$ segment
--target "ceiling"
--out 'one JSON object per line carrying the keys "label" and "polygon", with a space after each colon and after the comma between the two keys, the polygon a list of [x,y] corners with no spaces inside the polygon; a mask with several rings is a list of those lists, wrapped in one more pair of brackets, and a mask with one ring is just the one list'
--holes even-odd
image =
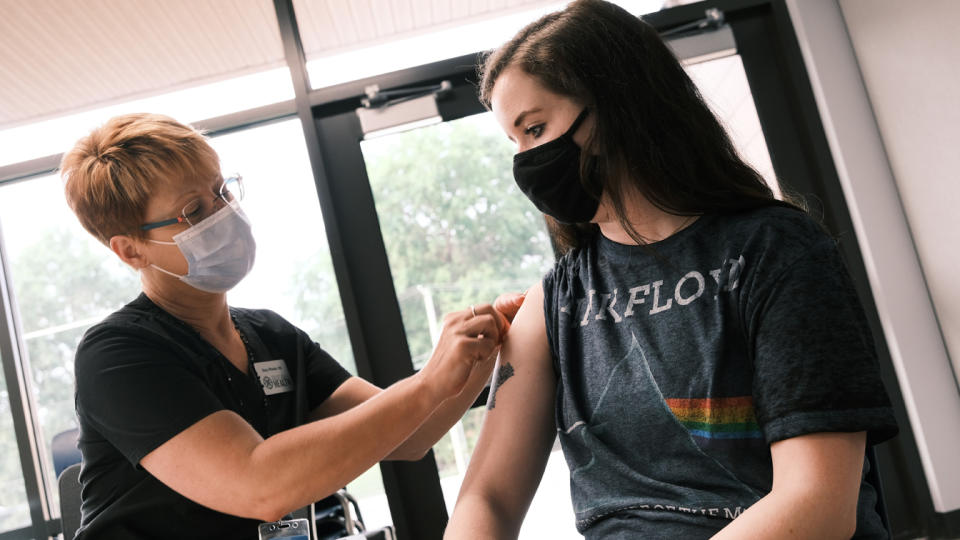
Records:
{"label": "ceiling", "polygon": [[[284,66],[283,50],[272,0],[0,0],[0,119],[0,130],[111,104]],[[519,10],[553,3],[557,0],[293,0],[308,60],[468,23]]]}

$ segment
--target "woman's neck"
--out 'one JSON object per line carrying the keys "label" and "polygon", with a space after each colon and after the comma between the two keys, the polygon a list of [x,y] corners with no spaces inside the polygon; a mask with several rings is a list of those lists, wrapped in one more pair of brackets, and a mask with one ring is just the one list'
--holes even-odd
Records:
{"label": "woman's neck", "polygon": [[211,294],[202,292],[185,285],[175,286],[162,286],[143,276],[142,280],[143,292],[155,304],[171,315],[193,327],[198,333],[209,341],[214,342],[231,335],[234,330],[227,303],[225,294]]}
{"label": "woman's neck", "polygon": [[692,224],[699,217],[672,214],[658,208],[641,195],[635,194],[625,202],[626,220],[636,233],[645,242],[638,242],[623,225],[618,219],[611,203],[606,197],[602,199],[595,222],[604,236],[611,241],[622,244],[635,245],[642,243],[654,243],[666,239]]}

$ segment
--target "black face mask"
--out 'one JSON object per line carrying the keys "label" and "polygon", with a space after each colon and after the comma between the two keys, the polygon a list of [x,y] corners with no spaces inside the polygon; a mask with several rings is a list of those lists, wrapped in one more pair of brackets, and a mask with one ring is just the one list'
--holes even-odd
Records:
{"label": "black face mask", "polygon": [[597,212],[599,201],[585,190],[580,180],[580,160],[581,150],[573,140],[573,135],[588,113],[588,109],[584,109],[565,133],[556,139],[515,155],[513,165],[514,178],[521,190],[540,211],[563,223],[582,223],[589,222]]}

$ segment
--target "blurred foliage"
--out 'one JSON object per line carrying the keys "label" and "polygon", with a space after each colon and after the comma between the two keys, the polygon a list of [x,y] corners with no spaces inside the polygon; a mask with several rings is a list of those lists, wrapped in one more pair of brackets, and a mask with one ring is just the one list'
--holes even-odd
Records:
{"label": "blurred foliage", "polygon": [[[136,274],[124,266],[103,247],[91,240],[82,229],[51,227],[42,231],[34,242],[13,259],[11,269],[25,349],[26,362],[32,375],[33,398],[46,445],[58,433],[76,427],[73,396],[74,380],[73,357],[76,347],[86,328],[134,298],[139,293],[139,280]],[[0,405],[0,482],[0,530],[29,524],[18,451],[13,435],[12,420],[4,384]],[[52,473],[52,454],[46,457]]]}
{"label": "blurred foliage", "polygon": [[[438,319],[448,312],[465,309],[471,304],[492,302],[502,292],[524,290],[539,279],[554,260],[542,216],[514,185],[511,168],[513,148],[500,132],[485,127],[472,117],[361,143],[408,342],[415,366],[420,368],[432,351],[428,310],[431,306]],[[330,268],[328,252],[302,266],[295,280],[302,291],[297,307],[303,320],[315,321],[318,325],[329,324],[332,314],[341,313],[334,279],[322,270]]]}
{"label": "blurred foliage", "polygon": [[[443,314],[494,300],[501,292],[522,291],[539,280],[554,259],[542,216],[516,187],[511,170],[514,149],[490,119],[475,117],[446,123],[361,143],[408,343],[415,368],[420,368],[428,360],[433,348],[428,317],[433,311],[436,328],[441,327]],[[351,356],[349,341],[344,338],[343,314],[329,253],[323,251],[301,265],[292,283],[296,283],[298,316],[312,336],[343,363]],[[465,472],[458,470],[450,433],[435,445],[435,456],[441,478]],[[468,412],[462,420],[468,455],[473,451],[483,417],[483,408]],[[381,489],[377,482],[359,482],[350,486],[360,496]]]}

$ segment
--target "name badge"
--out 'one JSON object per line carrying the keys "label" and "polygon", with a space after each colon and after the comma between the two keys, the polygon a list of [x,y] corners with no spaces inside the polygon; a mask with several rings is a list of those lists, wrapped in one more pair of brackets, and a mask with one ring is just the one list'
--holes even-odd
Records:
{"label": "name badge", "polygon": [[271,395],[293,391],[293,382],[284,360],[279,359],[254,363],[254,368],[260,380],[265,395]]}

